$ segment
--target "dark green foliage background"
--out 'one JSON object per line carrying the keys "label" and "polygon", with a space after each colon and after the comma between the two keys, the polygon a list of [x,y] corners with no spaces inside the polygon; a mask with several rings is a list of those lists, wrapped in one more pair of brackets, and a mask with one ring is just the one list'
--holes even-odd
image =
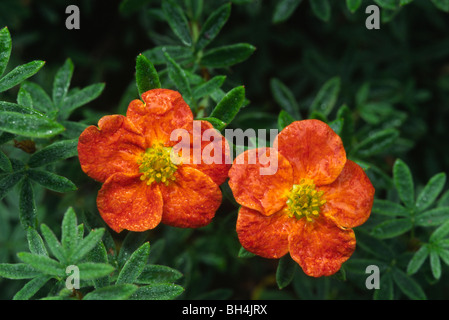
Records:
{"label": "dark green foliage background", "polygon": [[[364,163],[376,189],[376,198],[401,203],[393,179],[393,166],[398,158],[408,165],[412,173],[417,195],[432,176],[449,168],[448,130],[449,116],[449,15],[427,0],[416,0],[394,10],[388,10],[388,3],[400,3],[395,1],[364,1],[355,13],[348,11],[345,1],[318,1],[331,4],[329,15],[311,7],[309,1],[302,1],[285,21],[273,22],[273,12],[280,1],[260,0],[233,1],[230,18],[210,47],[246,42],[257,48],[247,60],[227,68],[209,69],[210,76],[227,75],[221,90],[225,92],[244,84],[247,103],[228,127],[233,128],[278,128],[278,116],[282,109],[273,89],[273,79],[277,79],[287,87],[296,101],[296,120],[316,117],[338,126],[339,108],[346,104],[356,129],[344,142],[350,158]],[[392,273],[397,285],[387,297],[397,299],[420,298],[423,291],[428,299],[449,299],[449,267],[441,260],[441,278],[434,279],[428,258],[417,273],[406,276],[422,289],[402,287],[394,270],[401,270],[406,274],[409,261],[430,235],[441,224],[424,227],[417,226],[391,237],[376,237],[375,226],[389,219],[375,212],[365,225],[356,229],[358,245],[356,252],[339,274],[326,278],[308,278],[299,267],[283,268],[295,273],[292,282],[280,291],[276,279],[278,260],[238,257],[240,248],[235,229],[238,208],[225,184],[223,205],[210,225],[199,230],[177,229],[161,225],[148,233],[152,261],[179,270],[184,276],[177,282],[186,289],[179,299],[373,299],[373,291],[365,288],[365,260],[381,265],[381,276]],[[70,2],[79,6],[81,13],[81,30],[65,29],[65,2],[56,0],[36,1],[3,0],[0,4],[0,27],[7,26],[14,41],[9,68],[37,59],[46,61],[45,67],[30,79],[50,93],[55,74],[67,58],[71,58],[75,67],[71,87],[83,87],[100,82],[106,85],[100,97],[73,113],[70,120],[94,125],[103,114],[125,113],[128,102],[138,97],[135,76],[136,56],[158,45],[182,45],[163,17],[160,1],[127,1],[137,7],[124,6],[122,1],[85,0]],[[54,170],[74,182],[78,189],[64,194],[36,188],[35,195],[39,220],[57,231],[68,205],[84,215],[97,215],[95,199],[100,186],[81,172],[77,157],[57,163]],[[3,224],[0,229],[7,237],[0,238],[0,263],[19,262],[15,253],[27,250],[26,234],[20,226],[17,201],[19,192],[17,187],[2,202]],[[334,107],[328,115],[311,114],[311,106],[324,83],[334,77],[339,77],[340,90]],[[362,154],[356,145],[383,129],[394,130],[394,139],[378,152]],[[380,30],[366,30],[365,25],[365,7],[370,4],[381,5],[382,21]],[[23,286],[24,282],[0,279],[0,299],[9,299]],[[225,1],[206,0],[198,21],[199,25]],[[2,100],[16,102],[18,86],[2,94]],[[23,152],[9,145],[7,155],[20,157]],[[127,233],[116,234],[111,231],[119,246]],[[159,73],[166,65],[154,64]],[[442,205],[449,206],[447,195]]]}

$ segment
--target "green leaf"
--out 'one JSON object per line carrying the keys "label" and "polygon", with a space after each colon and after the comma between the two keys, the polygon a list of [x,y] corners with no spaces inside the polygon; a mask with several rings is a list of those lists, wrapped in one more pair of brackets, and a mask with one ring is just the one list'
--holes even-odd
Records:
{"label": "green leaf", "polygon": [[413,256],[409,263],[408,262],[407,271],[407,275],[411,275],[417,272],[421,267],[428,256],[429,254],[429,249],[427,245],[423,245]]}
{"label": "green leaf", "polygon": [[71,255],[68,260],[73,264],[77,263],[79,261],[85,257],[88,253],[94,249],[101,240],[105,232],[105,229],[101,228],[97,229],[91,231],[85,238],[78,242]]}
{"label": "green leaf", "polygon": [[34,153],[30,158],[28,165],[33,168],[51,164],[60,160],[66,159],[72,157],[77,156],[77,151],[78,139],[74,139],[70,140],[65,140],[56,142]]}
{"label": "green leaf", "polygon": [[431,249],[430,256],[430,261],[431,271],[435,279],[440,279],[441,275],[441,263],[438,251],[432,250]]}
{"label": "green leaf", "polygon": [[178,296],[183,293],[184,289],[181,286],[173,284],[162,283],[160,284],[156,284],[147,286],[139,287],[132,295],[129,299],[136,300],[170,300],[174,299]]}
{"label": "green leaf", "polygon": [[61,244],[65,251],[67,256],[70,256],[73,251],[74,247],[78,244],[78,227],[76,214],[74,210],[70,206],[67,210],[64,215],[61,227]]}
{"label": "green leaf", "polygon": [[134,285],[128,284],[123,284],[119,285],[116,285],[100,288],[93,291],[89,293],[84,296],[83,300],[126,300],[136,291],[138,287]]}
{"label": "green leaf", "polygon": [[392,145],[396,141],[399,136],[399,131],[392,129],[385,129],[374,134],[370,136],[355,146],[352,152],[363,158],[372,156],[380,153],[384,151]]}
{"label": "green leaf", "polygon": [[333,77],[327,81],[320,89],[315,98],[310,108],[311,112],[318,112],[324,115],[324,116],[328,116],[334,107],[337,101],[338,97],[340,91],[341,81],[339,77]]}
{"label": "green leaf", "polygon": [[41,223],[40,227],[42,235],[45,241],[54,257],[56,257],[59,261],[64,262],[65,262],[65,254],[61,244],[55,235],[47,225]]}
{"label": "green leaf", "polygon": [[105,263],[99,263],[87,262],[78,264],[76,265],[79,269],[80,280],[91,280],[99,278],[101,278],[110,274],[114,271],[114,267],[110,265]]}
{"label": "green leaf", "polygon": [[17,103],[30,109],[34,108],[33,107],[33,103],[32,98],[29,92],[21,86],[21,87],[19,90],[17,98]]}
{"label": "green leaf", "polygon": [[29,281],[22,289],[17,292],[13,298],[13,300],[27,300],[34,296],[51,278],[51,277],[46,275],[42,275],[35,278]]}
{"label": "green leaf", "polygon": [[119,268],[122,268],[124,264],[128,261],[131,255],[147,240],[148,236],[148,232],[129,232],[126,236],[121,245],[117,260]]}
{"label": "green leaf", "polygon": [[12,166],[10,161],[8,157],[0,150],[0,170],[2,170],[6,172],[12,172]]}
{"label": "green leaf", "polygon": [[314,14],[320,19],[325,22],[329,21],[329,20],[331,16],[331,6],[328,0],[309,0],[310,5]]}
{"label": "green leaf", "polygon": [[425,300],[426,296],[424,292],[418,283],[403,272],[397,268],[393,268],[393,277],[394,281],[403,293],[410,298],[416,300]]}
{"label": "green leaf", "polygon": [[138,277],[133,283],[140,284],[146,284],[167,283],[171,283],[176,281],[182,277],[182,273],[174,269],[167,266],[159,265],[145,265],[144,269]]}
{"label": "green leaf", "polygon": [[374,292],[373,299],[376,300],[393,300],[394,296],[394,289],[393,280],[391,274],[392,273],[386,273],[381,277],[380,282],[380,288]]}
{"label": "green leaf", "polygon": [[63,65],[57,72],[54,79],[52,96],[54,104],[58,110],[59,109],[67,94],[70,84],[74,69],[74,66],[70,58],[68,58]]}
{"label": "green leaf", "polygon": [[167,52],[164,53],[167,63],[168,73],[169,77],[173,82],[177,88],[181,93],[188,104],[192,104],[192,94],[190,85],[185,72],[170,56]]}
{"label": "green leaf", "polygon": [[279,288],[280,289],[282,289],[289,285],[293,279],[296,269],[297,263],[289,256],[291,255],[286,255],[280,259],[278,265],[276,273],[276,281]]}
{"label": "green leaf", "polygon": [[181,61],[187,59],[192,58],[192,53],[191,49],[183,46],[166,46],[158,46],[145,51],[141,53],[151,61],[153,65],[158,65],[167,63],[164,54],[166,52],[176,61]]}
{"label": "green leaf", "polygon": [[62,264],[57,261],[46,256],[34,254],[26,252],[19,252],[17,255],[19,259],[45,274],[56,276],[65,276],[65,270]]}
{"label": "green leaf", "polygon": [[254,255],[256,254],[250,252],[245,249],[246,248],[241,247],[239,251],[238,256],[240,258],[251,258],[257,255]]}
{"label": "green leaf", "polygon": [[416,206],[418,210],[422,211],[426,209],[433,204],[443,189],[446,182],[446,173],[439,173],[432,177],[418,196],[416,202]]}
{"label": "green leaf", "polygon": [[405,205],[411,209],[414,205],[414,184],[411,172],[408,166],[401,159],[397,159],[394,164],[393,169],[393,179],[400,198]]}
{"label": "green leaf", "polygon": [[410,212],[405,208],[401,205],[390,201],[388,200],[374,199],[373,207],[372,208],[372,212],[388,216],[398,216],[405,217],[410,216]]}
{"label": "green leaf", "polygon": [[222,121],[227,124],[231,123],[231,122],[243,106],[245,101],[245,90],[244,86],[239,86],[229,91],[217,105],[213,110],[210,115],[211,117],[216,118]]}
{"label": "green leaf", "polygon": [[187,46],[191,46],[192,40],[190,33],[187,19],[182,8],[175,2],[171,0],[163,0],[161,6],[165,17],[168,23],[172,30],[179,39]]}
{"label": "green leaf", "polygon": [[194,89],[192,94],[194,99],[198,100],[199,99],[205,96],[209,95],[218,89],[222,86],[226,78],[226,76],[216,76],[214,77],[208,81],[198,86]]}
{"label": "green leaf", "polygon": [[215,48],[205,52],[200,61],[200,64],[205,67],[214,68],[226,68],[244,61],[252,55],[256,48],[250,44],[244,43],[237,43],[239,44],[228,45]]}
{"label": "green leaf", "polygon": [[11,54],[12,44],[11,36],[7,27],[5,27],[0,30],[0,76],[3,74],[7,66]]}
{"label": "green leaf", "polygon": [[2,78],[0,80],[0,92],[5,91],[19,84],[36,73],[42,68],[45,63],[44,61],[33,61],[23,65],[18,66],[11,71]]}
{"label": "green leaf", "polygon": [[276,24],[279,23],[283,22],[289,19],[290,17],[294,12],[302,1],[303,0],[280,0],[279,2],[278,0],[272,17],[272,23]]}
{"label": "green leaf", "polygon": [[64,131],[64,127],[54,121],[42,116],[27,114],[23,114],[15,112],[0,111],[0,130],[23,136],[35,138],[48,138],[58,134]]}
{"label": "green leaf", "polygon": [[0,112],[4,111],[9,112],[14,112],[22,114],[31,115],[44,116],[43,114],[33,109],[26,106],[13,103],[6,102],[4,101],[0,101]]}
{"label": "green leaf", "polygon": [[284,110],[281,110],[278,117],[278,129],[281,131],[287,126],[294,122],[295,120],[289,113]]}
{"label": "green leaf", "polygon": [[63,193],[76,190],[77,188],[75,184],[68,179],[64,177],[55,174],[48,171],[39,170],[35,169],[28,169],[28,177],[42,186],[48,189],[56,192]]}
{"label": "green leaf", "polygon": [[444,207],[449,206],[449,190],[447,190],[440,198],[438,201],[437,206],[438,207]]}
{"label": "green leaf", "polygon": [[429,240],[431,243],[435,243],[441,240],[449,234],[449,218],[448,220],[436,229],[431,235],[429,239]]}
{"label": "green leaf", "polygon": [[22,182],[19,199],[19,215],[20,221],[22,225],[25,229],[29,227],[35,227],[37,223],[37,211],[34,197],[34,193],[31,182],[27,177]]}
{"label": "green leaf", "polygon": [[105,85],[104,83],[96,83],[98,84],[93,84],[86,87],[72,94],[68,94],[61,105],[60,112],[60,119],[67,119],[72,112],[78,108],[90,102],[100,96],[104,89]]}
{"label": "green leaf", "polygon": [[440,10],[444,11],[445,12],[449,12],[449,0],[431,0],[434,5]]}
{"label": "green leaf", "polygon": [[136,63],[136,82],[138,90],[140,96],[145,92],[154,89],[161,88],[161,84],[156,70],[154,66],[149,59],[144,56],[145,55],[140,54],[137,58]]}
{"label": "green leaf", "polygon": [[293,94],[288,87],[284,84],[278,79],[272,78],[270,82],[271,91],[274,98],[281,108],[291,115],[296,119],[300,120],[299,106]]}
{"label": "green leaf", "polygon": [[212,124],[212,125],[216,130],[221,131],[225,128],[227,124],[224,122],[216,118],[211,117],[208,117],[204,118],[198,118],[195,120],[199,120],[206,121]]}
{"label": "green leaf", "polygon": [[21,84],[21,88],[25,89],[30,95],[33,103],[33,107],[42,112],[47,114],[55,111],[56,109],[52,101],[45,91],[38,85],[34,83],[25,81]]}
{"label": "green leaf", "polygon": [[0,201],[20,180],[24,177],[24,173],[20,171],[19,172],[15,172],[10,174],[4,174],[0,175]]}
{"label": "green leaf", "polygon": [[372,235],[378,238],[383,239],[391,238],[396,237],[410,230],[413,225],[410,219],[406,218],[400,218],[398,219],[394,219],[385,221],[381,223],[374,227],[372,231]]}
{"label": "green leaf", "polygon": [[348,9],[351,13],[355,13],[358,9],[360,6],[362,2],[362,0],[346,0],[346,5]]}
{"label": "green leaf", "polygon": [[397,7],[397,0],[374,0],[374,2],[380,6],[385,9],[395,10]]}
{"label": "green leaf", "polygon": [[[441,249],[439,251],[439,256],[443,261],[445,264],[449,266],[449,250],[445,250]],[[1,276],[1,272],[0,270],[0,274]]]}
{"label": "green leaf", "polygon": [[231,9],[231,3],[228,3],[221,6],[212,12],[205,22],[202,27],[195,47],[196,51],[199,51],[205,48],[209,43],[213,41],[227,21],[230,15]]}
{"label": "green leaf", "polygon": [[7,264],[9,263],[2,263],[4,264],[0,264],[0,277],[16,280],[33,278],[40,274],[42,273],[31,266],[27,264],[21,263]]}
{"label": "green leaf", "polygon": [[48,256],[48,253],[43,241],[36,229],[30,227],[27,231],[27,235],[28,245],[31,253],[35,254],[40,255]]}
{"label": "green leaf", "polygon": [[449,219],[449,207],[442,207],[433,209],[427,211],[416,216],[416,223],[417,225],[426,227],[427,226],[436,226],[441,224],[445,222]]}
{"label": "green leaf", "polygon": [[149,242],[146,242],[133,253],[124,265],[119,274],[116,283],[118,284],[129,283],[133,283],[139,276],[142,272],[147,262],[150,251],[150,246]]}

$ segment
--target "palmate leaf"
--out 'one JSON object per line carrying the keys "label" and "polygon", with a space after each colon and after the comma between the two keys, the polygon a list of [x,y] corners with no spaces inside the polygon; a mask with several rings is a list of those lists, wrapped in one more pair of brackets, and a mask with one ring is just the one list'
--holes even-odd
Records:
{"label": "palmate leaf", "polygon": [[432,177],[421,192],[417,197],[416,202],[416,206],[418,210],[422,211],[426,209],[432,205],[439,195],[443,189],[446,182],[446,173],[439,173]]}
{"label": "palmate leaf", "polygon": [[67,94],[70,85],[71,79],[73,74],[74,66],[71,60],[67,59],[64,64],[57,72],[54,79],[52,96],[53,102],[57,109],[59,109],[61,105]]}
{"label": "palmate leaf", "polygon": [[51,164],[60,160],[66,159],[77,155],[77,151],[78,139],[74,139],[70,140],[64,140],[56,142],[32,154],[28,163],[31,168],[34,168],[42,166]]}
{"label": "palmate leaf", "polygon": [[228,125],[234,118],[243,106],[245,101],[245,90],[244,86],[239,86],[229,91],[217,105],[213,110],[210,115],[211,117],[216,118],[222,121]]}
{"label": "palmate leaf", "polygon": [[415,202],[414,195],[414,184],[411,172],[409,168],[402,160],[398,159],[395,163],[393,169],[393,179],[400,198],[404,204],[408,207],[413,207]]}
{"label": "palmate leaf", "polygon": [[64,131],[64,127],[58,123],[46,117],[33,114],[24,114],[16,112],[4,111],[0,111],[0,130],[23,136],[35,138],[48,138],[56,135]]}
{"label": "palmate leaf", "polygon": [[183,97],[190,106],[193,101],[191,88],[186,73],[182,67],[166,52],[164,53],[166,60],[169,77],[183,96]]}
{"label": "palmate leaf", "polygon": [[297,120],[300,120],[299,106],[293,94],[289,88],[277,78],[272,78],[270,81],[270,86],[273,97],[280,107],[287,112]]}

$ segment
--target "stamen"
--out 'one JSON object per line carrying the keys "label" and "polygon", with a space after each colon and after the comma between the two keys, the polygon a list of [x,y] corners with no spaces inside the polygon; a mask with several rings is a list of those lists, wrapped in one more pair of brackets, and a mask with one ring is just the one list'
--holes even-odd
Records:
{"label": "stamen", "polygon": [[305,217],[307,221],[311,222],[315,218],[319,216],[320,210],[322,206],[326,203],[326,200],[322,199],[323,193],[322,191],[317,191],[313,180],[309,179],[301,179],[300,184],[294,185],[288,196],[287,204],[288,210],[287,214],[291,217],[295,217],[298,219]]}
{"label": "stamen", "polygon": [[160,144],[155,144],[144,152],[137,161],[139,165],[139,170],[142,174],[140,178],[142,181],[146,180],[147,185],[151,185],[154,182],[159,183],[161,182],[167,185],[172,181],[176,179],[174,175],[177,169],[176,165],[172,163],[170,159],[171,147],[164,147],[164,145],[159,143]]}

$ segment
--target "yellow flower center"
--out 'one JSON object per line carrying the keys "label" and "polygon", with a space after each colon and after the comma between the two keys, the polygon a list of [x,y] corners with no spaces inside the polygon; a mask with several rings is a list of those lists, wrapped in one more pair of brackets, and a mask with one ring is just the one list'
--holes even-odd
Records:
{"label": "yellow flower center", "polygon": [[154,182],[158,183],[162,182],[166,185],[168,185],[170,181],[174,181],[175,179],[174,173],[177,171],[177,165],[173,164],[170,158],[171,147],[165,147],[160,142],[159,144],[155,144],[150,148],[147,149],[140,157],[137,162],[139,165],[139,170],[142,174],[140,178],[142,180],[146,180],[147,185],[150,185]]}
{"label": "yellow flower center", "polygon": [[314,217],[318,217],[321,208],[326,202],[326,200],[322,199],[323,193],[322,191],[317,191],[313,180],[309,179],[301,179],[300,184],[294,185],[292,189],[288,195],[287,205],[288,209],[287,214],[291,217],[296,217],[298,220],[304,217],[309,221],[313,221]]}

